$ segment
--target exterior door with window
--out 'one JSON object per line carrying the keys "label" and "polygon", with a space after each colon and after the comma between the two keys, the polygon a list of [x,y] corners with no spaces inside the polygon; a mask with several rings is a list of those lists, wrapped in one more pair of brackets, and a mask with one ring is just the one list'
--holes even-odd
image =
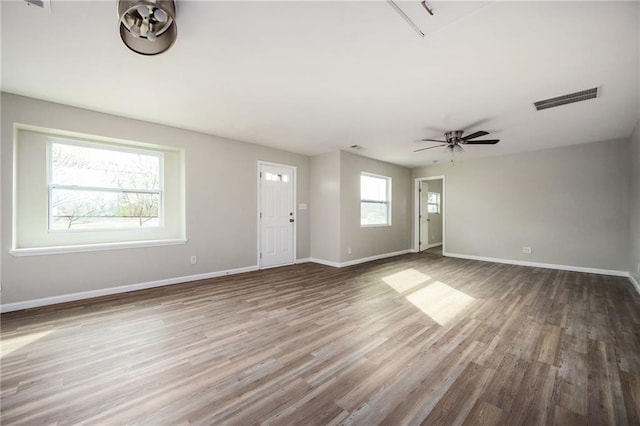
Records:
{"label": "exterior door with window", "polygon": [[295,171],[294,167],[260,163],[260,185],[259,190],[260,203],[259,221],[260,251],[259,267],[264,268],[294,263],[295,237],[294,183]]}

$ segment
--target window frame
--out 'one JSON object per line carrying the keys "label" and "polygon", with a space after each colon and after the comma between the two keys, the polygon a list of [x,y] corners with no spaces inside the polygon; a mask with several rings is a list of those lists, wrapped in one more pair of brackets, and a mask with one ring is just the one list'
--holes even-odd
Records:
{"label": "window frame", "polygon": [[[430,214],[441,214],[441,194],[437,192],[429,191],[427,193],[427,213]],[[429,195],[434,193],[437,197],[437,202],[433,203],[429,201]],[[435,206],[437,207],[437,211],[432,213],[429,209],[430,206]]]}
{"label": "window frame", "polygon": [[[95,232],[105,232],[124,231],[142,229],[162,229],[164,225],[164,152],[159,150],[152,150],[141,147],[133,147],[102,143],[91,141],[84,141],[61,137],[56,135],[48,135],[47,140],[46,154],[47,170],[47,233]],[[143,155],[157,157],[159,162],[158,179],[158,190],[149,190],[130,188],[116,188],[61,184],[52,183],[53,175],[53,144],[66,145],[101,150]],[[124,226],[110,228],[52,229],[53,189],[119,193],[158,194],[158,225],[144,227]]]}
{"label": "window frame", "polygon": [[[15,122],[13,126],[13,141],[11,245],[8,253],[15,257],[85,252],[187,244],[186,201],[186,150],[184,146],[100,135]],[[162,227],[147,226],[104,231],[94,229],[70,232],[49,232],[49,201],[48,197],[49,155],[48,142],[50,138],[65,142],[79,142],[84,145],[112,146],[123,151],[130,149],[136,152],[161,153],[164,157],[162,173],[163,187],[162,201],[164,214]]]}
{"label": "window frame", "polygon": [[[392,177],[361,171],[359,177],[360,175],[360,227],[363,228],[384,227],[388,227],[392,226]],[[364,199],[362,195],[362,177],[365,176],[385,180],[386,184],[386,201]],[[372,224],[362,224],[362,207],[363,203],[376,204],[382,204],[386,205],[386,216],[387,220],[386,223]]]}

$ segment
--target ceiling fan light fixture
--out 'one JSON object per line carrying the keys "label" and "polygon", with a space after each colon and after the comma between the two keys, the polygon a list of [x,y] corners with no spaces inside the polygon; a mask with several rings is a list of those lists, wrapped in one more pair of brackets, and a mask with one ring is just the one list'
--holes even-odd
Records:
{"label": "ceiling fan light fixture", "polygon": [[156,55],[164,52],[172,46],[177,37],[177,28],[175,20],[176,8],[174,0],[118,0],[117,9],[119,20],[119,31],[122,40],[127,47],[138,54],[147,55]]}

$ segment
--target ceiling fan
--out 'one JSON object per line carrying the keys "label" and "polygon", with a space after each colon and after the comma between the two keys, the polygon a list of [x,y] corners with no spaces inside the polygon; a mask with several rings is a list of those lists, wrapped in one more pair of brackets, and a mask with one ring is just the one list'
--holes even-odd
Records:
{"label": "ceiling fan", "polygon": [[429,142],[438,142],[442,143],[439,145],[413,150],[416,152],[446,146],[445,150],[449,150],[452,152],[460,152],[464,151],[461,145],[476,145],[495,144],[499,142],[499,139],[495,139],[473,140],[479,137],[488,135],[490,132],[482,131],[477,131],[463,137],[464,130],[456,130],[454,131],[450,131],[443,133],[446,140],[428,139],[422,139],[422,141]]}

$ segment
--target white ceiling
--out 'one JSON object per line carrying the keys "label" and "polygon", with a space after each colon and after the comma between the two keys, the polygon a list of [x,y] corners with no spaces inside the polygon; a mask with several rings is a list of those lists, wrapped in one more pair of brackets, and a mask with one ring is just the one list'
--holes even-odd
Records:
{"label": "white ceiling", "polygon": [[[178,41],[168,52],[152,58],[134,54],[122,44],[117,31],[116,1],[51,1],[51,13],[16,0],[2,2],[2,90],[9,92],[260,144],[310,155],[361,145],[359,154],[411,167],[448,159],[439,148],[416,153],[412,150],[428,146],[419,139],[440,137],[440,130],[487,130],[502,141],[496,146],[466,146],[465,159],[629,137],[639,116],[639,2],[430,2],[436,15],[430,17],[417,1],[397,3],[427,35],[421,39],[387,2],[293,1],[230,2],[177,0]],[[601,87],[600,98],[537,113],[531,102],[593,87]]]}

